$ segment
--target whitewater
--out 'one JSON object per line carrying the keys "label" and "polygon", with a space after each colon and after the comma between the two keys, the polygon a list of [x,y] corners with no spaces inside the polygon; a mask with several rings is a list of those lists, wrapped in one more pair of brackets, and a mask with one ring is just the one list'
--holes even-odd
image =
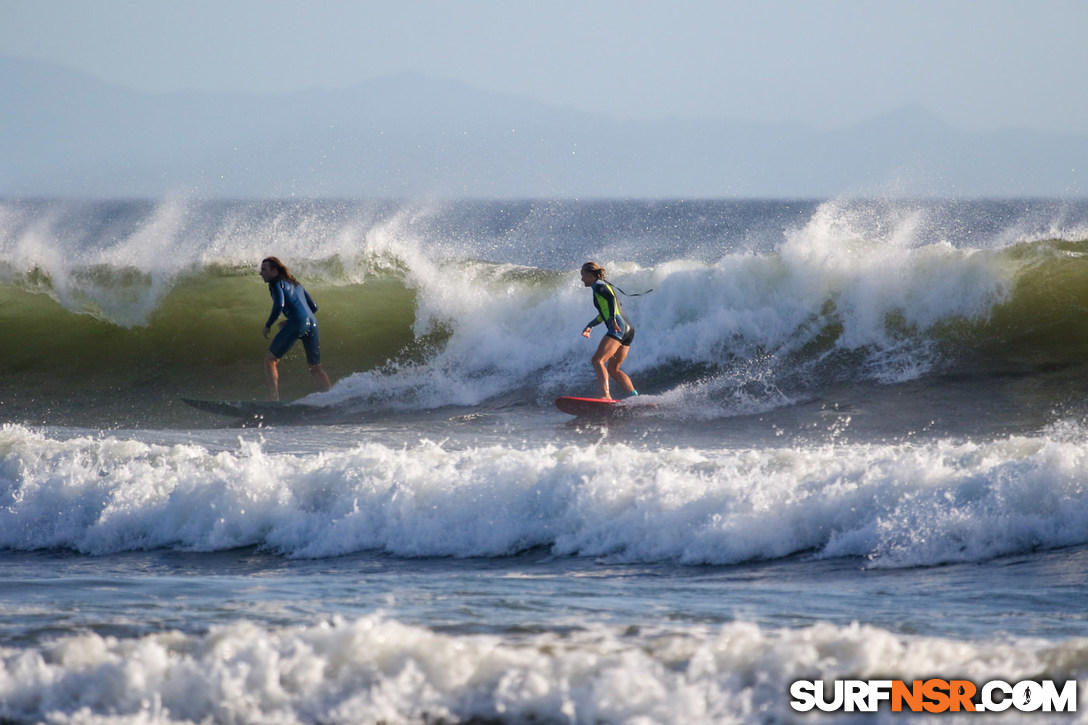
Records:
{"label": "whitewater", "polygon": [[[890,679],[1046,680],[1088,683],[1088,403],[1088,203],[1057,200],[507,201],[502,202],[208,201],[174,198],[155,201],[0,201],[0,501],[0,723],[741,723],[925,721],[925,713],[798,713],[789,702],[795,680]],[[318,302],[323,358],[335,386],[315,394],[298,345],[280,364],[282,394],[306,407],[306,419],[236,420],[187,407],[181,398],[260,399],[269,297],[256,268],[269,253],[284,259]],[[595,312],[577,268],[597,260],[624,291],[651,293],[622,300],[638,332],[625,367],[641,393],[621,419],[577,420],[553,407],[556,395],[593,395],[592,343],[579,334]],[[947,722],[1088,722],[1078,713],[942,714]]]}

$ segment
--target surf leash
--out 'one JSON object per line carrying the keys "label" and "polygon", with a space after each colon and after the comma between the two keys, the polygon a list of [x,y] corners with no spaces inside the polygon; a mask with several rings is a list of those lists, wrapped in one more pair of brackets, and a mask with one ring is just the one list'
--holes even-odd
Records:
{"label": "surf leash", "polygon": [[652,288],[641,293],[628,293],[613,283],[609,282],[610,287],[611,286],[625,296],[630,297],[634,297],[646,295],[654,291],[654,289]]}

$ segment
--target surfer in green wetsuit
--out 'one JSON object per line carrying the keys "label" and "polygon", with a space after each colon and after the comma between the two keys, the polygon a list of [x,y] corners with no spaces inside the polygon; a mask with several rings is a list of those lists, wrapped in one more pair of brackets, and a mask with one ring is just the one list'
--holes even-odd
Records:
{"label": "surfer in green wetsuit", "polygon": [[600,398],[610,399],[609,376],[617,381],[627,396],[638,395],[631,380],[620,368],[627,356],[634,334],[634,328],[624,316],[622,308],[613,288],[605,280],[605,270],[594,262],[586,262],[581,268],[581,278],[585,287],[592,287],[594,304],[599,315],[589,322],[581,333],[584,337],[589,338],[593,327],[604,322],[607,330],[591,360],[600,386]]}
{"label": "surfer in green wetsuit", "polygon": [[263,331],[264,337],[268,338],[271,328],[282,312],[285,318],[280,324],[280,329],[274,338],[264,360],[264,364],[270,399],[274,401],[279,401],[278,380],[278,362],[297,340],[302,340],[311,374],[322,391],[330,390],[331,381],[321,365],[317,320],[314,314],[318,308],[310,296],[279,259],[275,257],[268,257],[262,261],[259,274],[268,285],[273,304],[271,312]]}

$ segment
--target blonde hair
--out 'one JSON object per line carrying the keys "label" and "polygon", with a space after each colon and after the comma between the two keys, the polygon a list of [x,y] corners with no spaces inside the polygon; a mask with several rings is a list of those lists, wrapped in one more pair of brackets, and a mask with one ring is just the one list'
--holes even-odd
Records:
{"label": "blonde hair", "polygon": [[597,279],[602,280],[605,278],[605,269],[595,262],[589,261],[582,265],[581,272],[593,274]]}

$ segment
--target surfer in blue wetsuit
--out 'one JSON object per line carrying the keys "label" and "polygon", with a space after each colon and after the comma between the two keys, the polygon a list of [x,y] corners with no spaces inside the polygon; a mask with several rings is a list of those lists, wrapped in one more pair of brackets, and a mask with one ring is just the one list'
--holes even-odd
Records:
{"label": "surfer in blue wetsuit", "polygon": [[278,380],[278,362],[297,340],[302,341],[310,371],[321,390],[326,391],[332,386],[330,380],[320,363],[320,351],[317,320],[314,315],[318,308],[310,296],[279,259],[275,257],[268,257],[262,261],[259,274],[268,285],[273,304],[271,312],[263,331],[264,337],[268,338],[272,326],[282,313],[286,319],[280,323],[280,329],[273,340],[263,362],[271,400],[279,401]]}
{"label": "surfer in blue wetsuit", "polygon": [[581,278],[585,286],[592,288],[594,304],[599,315],[589,322],[581,333],[584,337],[589,338],[593,327],[603,322],[606,326],[606,331],[592,360],[600,388],[600,398],[611,399],[609,387],[609,375],[617,381],[627,396],[638,396],[631,379],[619,368],[627,357],[634,334],[634,328],[625,317],[621,306],[612,286],[605,281],[605,270],[594,262],[586,262],[581,268]]}

